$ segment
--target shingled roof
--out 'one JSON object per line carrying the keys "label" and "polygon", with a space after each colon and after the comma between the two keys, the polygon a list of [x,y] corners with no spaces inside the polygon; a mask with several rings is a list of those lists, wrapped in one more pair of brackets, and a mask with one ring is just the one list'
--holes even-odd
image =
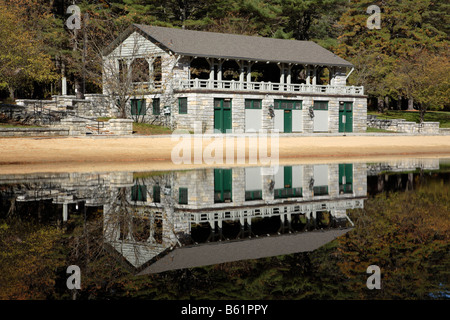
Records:
{"label": "shingled roof", "polygon": [[332,66],[353,67],[351,63],[343,59],[312,41],[305,41],[278,39],[255,36],[250,36],[199,31],[134,24],[126,31],[113,43],[105,50],[106,55],[110,52],[133,32],[137,31],[148,39],[166,50],[170,51],[175,54],[187,56],[245,60],[252,61],[289,63],[298,64]]}
{"label": "shingled roof", "polygon": [[254,259],[304,252],[310,252],[328,243],[350,231],[353,228],[346,228],[342,229],[331,229],[323,231],[302,232],[291,234],[284,234],[279,236],[255,238],[228,242],[216,242],[203,244],[195,246],[181,247],[175,249],[164,256],[160,259],[141,270],[137,275],[142,275],[186,268],[191,268],[241,260]]}

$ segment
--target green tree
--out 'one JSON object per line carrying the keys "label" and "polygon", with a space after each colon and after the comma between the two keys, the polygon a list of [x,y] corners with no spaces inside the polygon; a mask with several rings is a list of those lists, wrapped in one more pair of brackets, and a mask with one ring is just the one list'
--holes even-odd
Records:
{"label": "green tree", "polygon": [[431,109],[438,110],[449,104],[450,90],[450,80],[448,76],[450,72],[450,63],[448,51],[440,54],[434,54],[423,50],[412,53],[410,57],[401,58],[394,68],[392,86],[397,87],[399,92],[404,96],[417,102],[418,108],[420,112],[420,122],[423,122],[426,111]]}
{"label": "green tree", "polygon": [[31,85],[34,82],[44,83],[55,80],[57,76],[54,71],[54,65],[49,54],[45,50],[46,48],[45,43],[50,37],[48,34],[46,38],[40,33],[31,28],[34,26],[27,23],[31,20],[25,20],[22,18],[26,15],[26,11],[30,7],[22,7],[14,5],[8,1],[2,0],[0,3],[0,87],[9,89],[10,98],[14,99],[16,89]]}
{"label": "green tree", "polygon": [[[366,87],[366,91],[370,96],[378,98],[383,110],[385,96],[398,96],[399,92],[394,88],[387,85],[386,80],[393,76],[393,68],[401,59],[409,56],[412,51],[424,48],[432,52],[441,52],[447,48],[446,33],[436,28],[439,24],[431,23],[429,11],[433,6],[433,2],[429,0],[380,1],[358,0],[350,3],[347,10],[340,19],[338,25],[340,31],[339,42],[336,53],[353,62],[359,67],[363,62],[368,68],[363,68],[364,72],[368,72],[368,75],[359,75],[361,68],[357,68],[350,79],[353,83],[354,79],[364,79],[364,83],[359,83]],[[375,4],[381,8],[381,29],[369,29],[366,24],[369,16],[366,11],[369,6]]]}

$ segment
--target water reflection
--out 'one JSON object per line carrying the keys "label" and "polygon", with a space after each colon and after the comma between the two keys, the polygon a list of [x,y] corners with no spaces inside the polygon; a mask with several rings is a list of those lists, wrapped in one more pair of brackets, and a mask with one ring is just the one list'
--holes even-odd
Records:
{"label": "water reflection", "polygon": [[[186,171],[154,172],[62,173],[14,175],[0,175],[0,218],[18,217],[20,221],[37,221],[42,225],[56,225],[71,237],[69,264],[79,264],[88,270],[96,258],[105,254],[133,274],[145,275],[202,266],[269,257],[311,252],[354,229],[348,245],[341,245],[339,249],[348,254],[340,267],[343,275],[357,267],[345,268],[345,262],[350,263],[355,252],[364,252],[363,248],[354,247],[352,243],[368,243],[369,236],[378,239],[377,233],[390,225],[383,218],[383,213],[374,220],[363,213],[382,211],[387,199],[375,197],[378,193],[392,193],[418,190],[422,180],[433,176],[448,179],[447,162],[437,159],[406,159],[401,161],[378,163],[307,164],[280,167],[276,174],[264,175],[259,167],[231,168],[213,168]],[[426,230],[416,224],[417,217],[431,217],[426,208],[410,207],[403,217],[395,207],[389,214],[404,221],[406,230]],[[435,215],[443,229],[435,230],[433,241],[441,241],[448,216]],[[386,223],[376,232],[365,232],[366,223]],[[351,215],[357,223],[353,223],[348,215],[358,211],[364,215]],[[395,253],[398,243],[387,243]],[[420,238],[422,234],[410,233],[411,239]],[[74,237],[75,227],[84,230]],[[404,258],[393,254],[394,260]],[[22,241],[18,236],[11,241]],[[409,212],[415,210],[410,220]],[[434,198],[442,202],[444,198]]]}
{"label": "water reflection", "polygon": [[[9,203],[8,213],[19,203],[29,203],[39,217],[47,206],[57,206],[60,213],[56,220],[68,221],[70,216],[88,208],[98,208],[103,210],[103,232],[104,242],[124,258],[129,268],[135,273],[144,274],[186,268],[314,250],[348,231],[353,224],[346,213],[348,209],[363,208],[367,194],[368,178],[376,177],[376,183],[372,183],[371,192],[383,190],[388,179],[380,173],[387,172],[404,172],[410,170],[439,169],[439,159],[409,159],[401,162],[368,164],[363,163],[345,164],[298,165],[281,167],[274,175],[262,175],[259,167],[207,169],[186,171],[136,173],[129,172],[44,174],[0,176],[1,191],[5,211]],[[397,178],[397,186],[403,185],[402,178]],[[411,179],[406,179],[406,188],[412,183]]]}
{"label": "water reflection", "polygon": [[[259,167],[207,169],[187,171],[136,173],[129,172],[44,174],[0,176],[3,211],[11,212],[19,203],[29,203],[30,210],[40,217],[47,206],[56,207],[60,214],[49,218],[64,222],[72,215],[93,208],[101,209],[103,213],[103,232],[104,242],[123,257],[130,269],[137,273],[142,274],[208,265],[239,260],[266,257],[314,250],[348,231],[353,225],[347,214],[348,209],[363,208],[367,193],[368,179],[376,178],[376,182],[371,184],[369,193],[384,190],[387,179],[382,172],[402,172],[414,170],[431,170],[439,168],[439,159],[409,159],[401,162],[368,164],[363,163],[345,164],[298,165],[281,167],[274,175],[262,175]],[[397,178],[395,185],[411,187],[412,179]]]}
{"label": "water reflection", "polygon": [[97,174],[81,173],[47,174],[0,176],[3,202],[10,212],[18,203],[29,203],[29,207],[41,218],[46,206],[52,206],[60,212],[59,216],[50,218],[64,222],[71,216],[89,208],[100,208],[103,212],[103,230],[104,242],[125,258],[130,268],[141,274],[207,265],[239,260],[265,257],[314,250],[348,231],[352,223],[346,214],[347,209],[362,208],[367,191],[367,164],[320,164],[287,166],[281,167],[274,175],[261,175],[261,168],[256,167],[225,169],[204,169],[200,170],[151,173],[114,172]]}

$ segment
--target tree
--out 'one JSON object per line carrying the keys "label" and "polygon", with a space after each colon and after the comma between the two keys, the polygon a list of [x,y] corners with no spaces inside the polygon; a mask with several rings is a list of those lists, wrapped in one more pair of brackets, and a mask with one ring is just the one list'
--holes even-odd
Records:
{"label": "tree", "polygon": [[55,80],[57,77],[54,71],[54,66],[50,56],[43,51],[44,42],[37,32],[28,28],[27,22],[21,19],[24,12],[18,10],[26,10],[27,6],[23,8],[11,6],[5,0],[0,1],[0,86],[9,89],[10,98],[14,99],[14,94],[16,89],[25,85],[31,85],[32,81],[45,82]]}
{"label": "tree", "polygon": [[[369,72],[369,76],[364,76],[366,82],[362,84],[367,88],[366,92],[371,96],[378,98],[381,104],[384,98],[388,96],[398,97],[399,92],[394,88],[387,85],[386,80],[393,76],[393,67],[403,58],[407,58],[412,50],[419,49],[426,49],[432,52],[443,52],[448,46],[445,33],[436,28],[436,24],[430,22],[429,15],[429,9],[433,7],[433,2],[429,0],[380,1],[359,0],[350,2],[347,10],[342,16],[338,24],[340,35],[338,39],[339,43],[336,54],[355,62],[361,61],[361,55],[365,54],[369,57],[366,61],[369,67],[363,71]],[[375,4],[381,8],[381,29],[369,29],[366,24],[369,14],[365,13],[369,6]],[[356,69],[349,81],[359,78],[360,69]]]}
{"label": "tree", "polygon": [[420,114],[420,122],[423,122],[426,111],[430,109],[441,109],[450,103],[448,99],[450,95],[450,81],[448,75],[450,71],[450,63],[448,51],[442,53],[438,55],[425,50],[418,50],[408,57],[401,58],[399,62],[395,67],[393,71],[394,75],[392,85],[397,87],[397,89],[401,94],[409,99],[413,99],[417,103]]}
{"label": "tree", "polygon": [[298,0],[287,0],[280,2],[281,6],[281,15],[283,18],[283,22],[282,27],[284,32],[291,34],[294,39],[299,40],[324,39],[337,37],[335,25],[346,2],[345,0],[312,0],[308,1]]}

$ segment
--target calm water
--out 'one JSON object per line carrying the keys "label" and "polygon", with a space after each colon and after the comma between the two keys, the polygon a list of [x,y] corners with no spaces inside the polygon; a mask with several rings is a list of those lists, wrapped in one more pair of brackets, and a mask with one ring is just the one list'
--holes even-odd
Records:
{"label": "calm water", "polygon": [[[397,162],[324,164],[281,166],[275,174],[257,167],[208,169],[164,172],[59,173],[0,175],[0,264],[3,275],[0,285],[2,299],[278,299],[448,299],[450,295],[449,275],[450,185],[450,161],[443,159],[405,159]],[[80,269],[81,290],[70,290],[67,286],[67,268],[72,265]],[[378,266],[380,278],[368,271],[369,266]],[[367,282],[381,287],[369,289]]]}

